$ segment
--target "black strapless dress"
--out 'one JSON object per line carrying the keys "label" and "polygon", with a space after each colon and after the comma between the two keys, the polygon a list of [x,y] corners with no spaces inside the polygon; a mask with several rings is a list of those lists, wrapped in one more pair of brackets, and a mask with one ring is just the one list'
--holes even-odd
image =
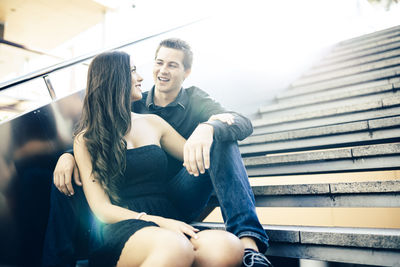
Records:
{"label": "black strapless dress", "polygon": [[[137,212],[145,212],[148,214],[160,216],[173,219],[182,220],[182,217],[167,196],[165,174],[167,167],[167,157],[164,151],[158,145],[148,145],[132,149],[128,149],[126,153],[126,169],[124,177],[124,181],[120,189],[120,194],[123,206]],[[115,266],[118,261],[123,248],[127,240],[137,231],[144,227],[153,226],[159,226],[154,223],[141,220],[131,219],[112,224],[103,224],[96,222],[92,230],[92,247],[89,260],[90,266]]]}

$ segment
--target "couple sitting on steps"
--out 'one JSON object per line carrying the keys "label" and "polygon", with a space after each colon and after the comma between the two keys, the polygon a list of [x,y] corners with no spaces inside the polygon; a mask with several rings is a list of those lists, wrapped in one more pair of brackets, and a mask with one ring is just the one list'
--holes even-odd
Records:
{"label": "couple sitting on steps", "polygon": [[[189,45],[180,39],[166,39],[160,43],[156,51],[153,72],[154,86],[149,92],[141,93],[142,79],[129,55],[122,52],[106,52],[95,57],[89,67],[86,92],[81,119],[75,133],[73,150],[75,154],[66,153],[61,156],[54,171],[54,183],[51,194],[51,206],[43,253],[42,266],[73,266],[80,255],[84,254],[92,266],[272,266],[264,254],[268,246],[268,238],[258,219],[255,209],[255,201],[237,143],[252,133],[252,123],[242,115],[228,111],[197,87],[182,89],[182,82],[190,75],[193,55]],[[218,198],[227,231],[204,229],[197,229],[190,224],[198,217],[207,204],[213,190]]]}

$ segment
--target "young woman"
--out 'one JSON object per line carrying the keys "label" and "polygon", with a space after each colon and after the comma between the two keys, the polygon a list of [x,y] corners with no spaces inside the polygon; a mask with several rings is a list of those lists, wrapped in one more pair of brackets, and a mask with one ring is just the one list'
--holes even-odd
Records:
{"label": "young woman", "polygon": [[243,246],[237,237],[227,232],[218,230],[199,230],[181,221],[181,215],[168,198],[164,187],[167,162],[165,151],[175,157],[182,160],[185,141],[173,128],[158,116],[137,114],[131,111],[131,101],[141,99],[141,83],[142,79],[131,62],[128,54],[121,52],[106,52],[95,57],[89,67],[86,95],[81,118],[74,141],[74,153],[83,185],[84,192],[90,207],[100,223],[97,229],[97,237],[90,256],[90,265],[97,266],[209,266],[239,266],[243,256]]}

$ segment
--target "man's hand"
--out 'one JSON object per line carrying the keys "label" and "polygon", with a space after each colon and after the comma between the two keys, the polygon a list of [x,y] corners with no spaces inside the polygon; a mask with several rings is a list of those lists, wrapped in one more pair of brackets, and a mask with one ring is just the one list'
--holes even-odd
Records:
{"label": "man's hand", "polygon": [[219,114],[216,114],[211,116],[208,121],[214,121],[219,120],[223,122],[229,124],[227,125],[232,125],[234,122],[234,116],[232,114],[228,113],[223,113]]}
{"label": "man's hand", "polygon": [[213,136],[214,130],[212,125],[205,124],[199,124],[190,137],[189,137],[184,146],[184,165],[189,173],[195,176],[205,173],[205,170],[209,168],[210,164],[210,153],[211,147],[213,140]]}
{"label": "man's hand", "polygon": [[73,155],[68,153],[64,153],[59,159],[57,163],[53,174],[54,178],[54,183],[58,190],[68,196],[73,196],[74,192],[73,186],[71,182],[72,175],[73,175],[75,183],[80,186],[82,185],[80,178],[78,169]]}

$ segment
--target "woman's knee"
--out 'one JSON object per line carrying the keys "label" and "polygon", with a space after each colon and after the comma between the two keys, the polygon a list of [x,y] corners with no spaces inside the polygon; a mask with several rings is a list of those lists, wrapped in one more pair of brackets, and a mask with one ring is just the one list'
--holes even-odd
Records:
{"label": "woman's knee", "polygon": [[157,227],[147,227],[140,230],[130,237],[126,243],[121,254],[118,264],[118,266],[138,266],[143,264],[147,266],[183,266],[181,267],[191,266],[194,259],[194,253],[193,246],[187,238],[174,232]]}
{"label": "woman's knee", "polygon": [[228,232],[219,230],[206,230],[199,233],[199,237],[197,240],[191,239],[192,244],[193,243],[196,253],[196,259],[195,257],[196,266],[240,266],[243,257],[244,249],[242,244],[238,238],[232,234]]}
{"label": "woman's knee", "polygon": [[179,262],[190,262],[189,267],[194,259],[194,249],[192,243],[183,235],[174,232],[169,230],[161,229],[159,234],[154,249],[158,255],[162,254],[167,260],[175,264],[170,265],[172,266],[182,266],[175,263]]}

